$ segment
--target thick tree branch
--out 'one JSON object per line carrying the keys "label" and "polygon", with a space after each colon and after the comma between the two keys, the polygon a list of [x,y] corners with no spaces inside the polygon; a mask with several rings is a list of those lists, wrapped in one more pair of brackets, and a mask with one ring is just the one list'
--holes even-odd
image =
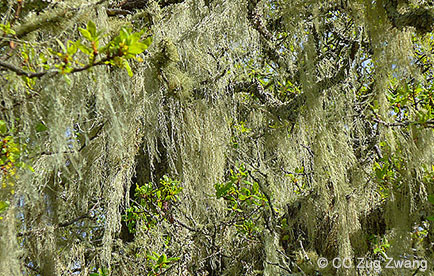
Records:
{"label": "thick tree branch", "polygon": [[[60,9],[52,13],[46,13],[38,17],[37,19],[26,24],[21,25],[18,29],[15,30],[16,35],[15,33],[14,37],[18,39],[22,38],[28,34],[39,29],[43,27],[47,27],[49,25],[57,23],[62,21],[65,20],[68,10],[64,9]],[[4,39],[0,43],[0,48],[4,47],[4,46],[8,45],[9,41]]]}
{"label": "thick tree branch", "polygon": [[434,19],[434,11],[424,8],[419,8],[411,9],[406,12],[401,14],[398,10],[398,0],[389,0],[385,2],[384,7],[388,18],[391,22],[393,26],[399,29],[403,29],[405,27],[412,27],[416,28],[417,32],[421,34],[425,34],[433,31]]}
{"label": "thick tree branch", "polygon": [[275,39],[271,33],[269,31],[264,23],[264,22],[257,8],[257,6],[260,1],[261,0],[249,0],[248,5],[248,18],[250,21],[253,27],[265,38],[270,41],[274,41]]}
{"label": "thick tree branch", "polygon": [[[270,196],[262,184],[260,180],[253,175],[252,171],[249,170],[248,172],[254,181],[258,183],[259,188],[266,198],[271,212],[272,217],[270,221],[272,225],[273,229],[271,230],[275,230],[275,227],[277,219],[277,215]],[[264,173],[259,170],[259,169],[252,166],[253,169],[264,177],[266,183],[268,184],[267,178],[269,177]]]}
{"label": "thick tree branch", "polygon": [[[100,5],[108,0],[101,0],[95,3],[90,3],[85,5],[78,8],[72,8],[68,7],[58,8],[54,11],[51,10],[40,15],[36,19],[22,25],[15,29],[15,34],[13,37],[16,39],[20,39],[33,32],[37,30],[66,20],[74,15],[81,10],[88,10],[90,7]],[[0,42],[0,48],[8,45],[9,40],[3,39]]]}
{"label": "thick tree branch", "polygon": [[264,53],[273,61],[281,67],[285,67],[284,59],[280,53],[271,44],[277,40],[273,35],[268,29],[261,15],[258,10],[257,6],[260,0],[249,0],[247,6],[248,13],[247,16],[248,19],[253,28],[258,31],[262,38],[263,38],[262,43],[264,47]]}
{"label": "thick tree branch", "polygon": [[273,103],[278,103],[280,106],[281,102],[277,100],[273,97],[273,95],[266,91],[264,89],[262,85],[259,81],[255,80],[252,81],[238,82],[232,84],[231,87],[234,93],[246,92],[247,91],[251,93],[263,104],[269,105]]}

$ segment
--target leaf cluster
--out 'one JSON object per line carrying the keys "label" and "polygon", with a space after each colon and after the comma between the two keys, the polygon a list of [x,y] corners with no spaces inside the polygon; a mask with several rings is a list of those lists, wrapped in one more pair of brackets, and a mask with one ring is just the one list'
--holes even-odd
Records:
{"label": "leaf cluster", "polygon": [[257,232],[260,232],[261,226],[257,222],[260,220],[262,213],[267,206],[268,200],[265,195],[261,191],[259,185],[256,181],[250,181],[249,177],[249,173],[243,165],[235,170],[230,169],[230,174],[227,182],[215,184],[215,195],[217,199],[223,198],[226,203],[229,212],[228,216],[233,218],[232,222],[236,227],[238,232],[250,236]]}
{"label": "leaf cluster", "polygon": [[179,260],[179,258],[178,257],[174,257],[168,258],[165,253],[161,254],[161,255],[155,252],[151,252],[153,253],[147,255],[147,259],[149,263],[151,271],[149,271],[147,275],[150,276],[155,276],[162,275],[163,271],[166,269],[172,264]]}
{"label": "leaf cluster", "polygon": [[163,176],[156,188],[153,183],[147,183],[141,186],[136,185],[135,193],[135,197],[139,201],[134,202],[133,206],[127,209],[122,219],[127,223],[128,228],[131,233],[135,233],[137,224],[137,223],[142,220],[147,230],[148,229],[155,227],[161,220],[167,220],[173,224],[172,206],[180,200],[178,194],[184,189],[180,186],[180,182],[172,179],[167,176]]}

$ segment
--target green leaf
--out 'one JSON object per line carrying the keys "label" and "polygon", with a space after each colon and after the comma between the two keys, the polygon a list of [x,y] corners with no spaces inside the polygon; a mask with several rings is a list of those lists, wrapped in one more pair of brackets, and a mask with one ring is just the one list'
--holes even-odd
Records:
{"label": "green leaf", "polygon": [[160,256],[157,261],[157,264],[162,264],[166,263],[167,259],[166,255],[164,254],[160,255]]}
{"label": "green leaf", "polygon": [[227,191],[231,189],[233,184],[232,182],[228,182],[227,184],[226,182],[226,185],[217,189],[216,194],[217,199],[221,198],[221,197],[227,193]]}
{"label": "green leaf", "polygon": [[[63,77],[67,84],[70,85],[71,85],[71,81],[70,77],[69,77],[65,74],[64,73]],[[67,72],[66,70],[65,72]]]}
{"label": "green leaf", "polygon": [[7,132],[7,126],[5,121],[1,120],[0,121],[0,134],[6,134]]}
{"label": "green leaf", "polygon": [[138,32],[131,34],[128,38],[127,42],[128,45],[132,45],[138,42],[140,39],[143,33],[144,32]]}
{"label": "green leaf", "polygon": [[64,45],[60,40],[56,38],[56,40],[61,48],[63,52],[64,53],[68,52],[67,51]]}
{"label": "green leaf", "polygon": [[429,219],[427,220],[434,221],[434,216],[430,216],[426,218]]}
{"label": "green leaf", "polygon": [[128,38],[130,35],[131,30],[129,28],[123,27],[120,32],[119,38],[120,38],[122,42],[126,42]]}
{"label": "green leaf", "polygon": [[92,38],[96,38],[97,35],[96,30],[96,26],[94,22],[90,20],[87,25],[87,30],[90,34]]}
{"label": "green leaf", "polygon": [[15,31],[11,29],[10,23],[8,21],[8,23],[4,25],[5,24],[0,24],[0,30],[2,30],[5,34],[6,35],[10,34],[15,35],[16,33]]}
{"label": "green leaf", "polygon": [[248,185],[253,186],[253,183],[249,182],[251,181],[244,180],[243,182]]}
{"label": "green leaf", "polygon": [[382,249],[378,247],[373,250],[374,254],[376,254],[382,251]]}
{"label": "green leaf", "polygon": [[253,187],[252,192],[253,190],[254,194],[257,194],[259,191],[259,184],[257,182],[253,182]]}
{"label": "green leaf", "polygon": [[152,40],[152,36],[149,37],[142,41],[144,42],[141,42],[147,46],[147,47],[151,46],[153,38]]}
{"label": "green leaf", "polygon": [[428,201],[432,204],[434,204],[434,194],[430,194],[432,195],[428,195]]}
{"label": "green leaf", "polygon": [[152,255],[148,254],[147,258],[148,256],[148,260],[149,259],[157,261],[159,256],[156,252],[151,252],[154,254]]}
{"label": "green leaf", "polygon": [[123,66],[126,70],[127,71],[129,76],[132,77],[133,75],[133,73],[129,64],[127,60],[123,60]]}
{"label": "green leaf", "polygon": [[92,41],[92,37],[90,32],[87,30],[82,28],[78,28],[83,37],[90,41]]}
{"label": "green leaf", "polygon": [[7,201],[0,201],[0,213],[4,212],[9,206],[9,202]]}
{"label": "green leaf", "polygon": [[128,50],[128,54],[135,55],[139,54],[146,50],[149,47],[145,44],[141,43],[135,43],[130,46],[129,46]]}
{"label": "green leaf", "polygon": [[67,51],[68,55],[72,56],[73,55],[77,52],[78,48],[76,44],[73,42],[69,40],[68,39],[67,46]]}
{"label": "green leaf", "polygon": [[75,43],[78,49],[80,49],[84,54],[89,55],[91,54],[92,50],[90,47],[86,46],[83,44],[82,44],[80,40],[76,41]]}
{"label": "green leaf", "polygon": [[48,128],[42,123],[38,123],[35,128],[37,132],[42,132],[47,130]]}

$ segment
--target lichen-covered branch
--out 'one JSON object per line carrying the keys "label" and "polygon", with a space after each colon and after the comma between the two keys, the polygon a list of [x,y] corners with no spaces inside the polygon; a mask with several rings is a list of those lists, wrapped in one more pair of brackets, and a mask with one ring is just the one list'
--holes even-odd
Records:
{"label": "lichen-covered branch", "polygon": [[432,32],[434,25],[434,11],[430,8],[421,7],[417,8],[409,8],[402,14],[398,9],[398,0],[384,0],[384,6],[387,16],[394,27],[401,29],[405,27],[414,27],[418,33],[423,34],[427,33]]}

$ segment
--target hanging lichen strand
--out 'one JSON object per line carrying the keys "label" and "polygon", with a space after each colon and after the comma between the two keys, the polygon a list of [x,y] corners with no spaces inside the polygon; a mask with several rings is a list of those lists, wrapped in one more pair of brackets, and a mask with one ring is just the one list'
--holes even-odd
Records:
{"label": "hanging lichen strand", "polygon": [[[230,0],[100,1],[32,1],[1,1],[0,88],[1,181],[0,198],[0,275],[282,275],[387,275],[429,273],[430,267],[384,268],[388,258],[432,261],[431,241],[434,197],[433,129],[434,125],[432,74],[432,6],[422,1],[318,1]],[[382,267],[356,267],[358,258],[382,260]],[[353,260],[352,267],[333,267],[331,260],[337,257]],[[317,265],[321,256],[331,261],[325,269]]]}

